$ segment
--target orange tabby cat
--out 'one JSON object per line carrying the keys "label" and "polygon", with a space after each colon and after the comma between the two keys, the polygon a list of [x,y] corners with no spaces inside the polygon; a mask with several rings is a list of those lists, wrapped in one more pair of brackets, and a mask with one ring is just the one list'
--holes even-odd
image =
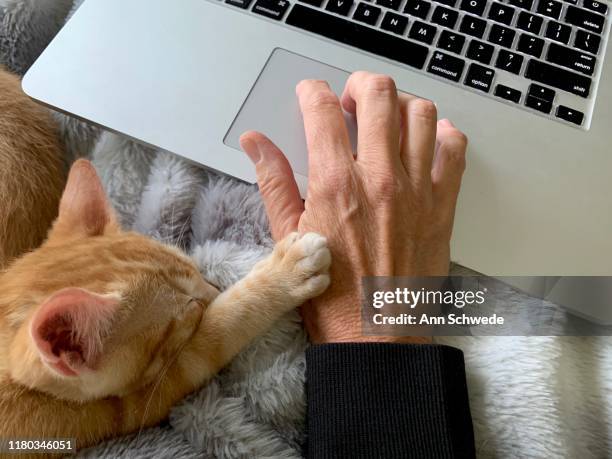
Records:
{"label": "orange tabby cat", "polygon": [[94,169],[88,161],[80,160],[72,167],[60,205],[59,214],[43,246],[19,259],[0,275],[0,438],[76,438],[79,449],[110,437],[126,434],[157,423],[167,416],[171,407],[188,394],[204,384],[256,337],[262,334],[283,314],[324,291],[328,285],[330,257],[324,238],[312,233],[301,236],[293,234],[277,245],[271,255],[257,265],[247,277],[223,293],[204,281],[193,262],[177,250],[134,233],[122,231],[117,224]]}
{"label": "orange tabby cat", "polygon": [[65,181],[65,174],[62,162],[63,156],[55,126],[48,111],[32,101],[22,92],[19,79],[0,68],[0,269],[4,267],[8,261],[27,251],[38,247],[45,237],[50,225],[57,215],[58,204]]}

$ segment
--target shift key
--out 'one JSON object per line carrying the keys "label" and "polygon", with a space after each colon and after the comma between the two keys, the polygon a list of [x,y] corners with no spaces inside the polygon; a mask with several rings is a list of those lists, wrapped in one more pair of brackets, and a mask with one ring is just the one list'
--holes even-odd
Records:
{"label": "shift key", "polygon": [[457,82],[460,80],[465,65],[465,61],[459,58],[440,52],[434,52],[429,64],[427,71],[432,74]]}

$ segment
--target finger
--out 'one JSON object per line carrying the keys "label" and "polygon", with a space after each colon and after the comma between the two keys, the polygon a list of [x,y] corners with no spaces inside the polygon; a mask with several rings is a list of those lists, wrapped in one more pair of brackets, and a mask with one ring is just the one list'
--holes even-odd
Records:
{"label": "finger", "polygon": [[356,116],[358,125],[358,150],[357,161],[364,160],[377,166],[381,164],[394,165],[399,161],[400,131],[400,115],[397,89],[392,78],[388,76],[362,72],[356,72],[349,77],[342,98],[343,109]]}
{"label": "finger", "polygon": [[249,131],[241,136],[240,141],[241,146],[256,166],[257,180],[269,220],[272,234],[275,242],[280,240],[290,233],[297,230],[299,220],[304,210],[304,206],[290,165],[283,153],[263,134],[253,131]]}
{"label": "finger", "polygon": [[316,177],[331,171],[346,170],[347,165],[353,161],[353,154],[346,125],[338,97],[332,91],[326,82],[317,80],[304,80],[298,84],[296,90],[303,119],[309,155],[309,177],[316,180]]}
{"label": "finger", "polygon": [[468,141],[466,136],[460,131],[448,120],[442,120],[438,123],[437,148],[433,168],[431,173],[436,204],[441,206],[450,212],[454,213],[463,175],[466,165],[466,152]]}
{"label": "finger", "polygon": [[403,124],[401,158],[408,175],[427,187],[431,187],[431,174],[436,142],[437,120],[437,112],[434,102],[405,94],[400,94],[400,102]]}

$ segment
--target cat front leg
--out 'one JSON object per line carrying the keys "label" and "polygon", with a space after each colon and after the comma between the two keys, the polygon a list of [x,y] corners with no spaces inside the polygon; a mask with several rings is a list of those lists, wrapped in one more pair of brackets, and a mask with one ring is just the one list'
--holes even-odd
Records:
{"label": "cat front leg", "polygon": [[204,353],[213,371],[217,371],[226,365],[238,353],[255,339],[265,333],[282,315],[324,292],[330,283],[329,269],[331,262],[331,256],[325,238],[315,233],[304,234],[292,233],[277,244],[269,256],[257,264],[246,277],[217,297],[205,312],[200,328],[190,347],[201,359]]}

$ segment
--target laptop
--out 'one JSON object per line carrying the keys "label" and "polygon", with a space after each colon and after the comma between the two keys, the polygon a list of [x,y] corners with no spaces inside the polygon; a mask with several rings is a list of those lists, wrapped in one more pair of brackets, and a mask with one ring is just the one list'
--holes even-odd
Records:
{"label": "laptop", "polygon": [[[254,168],[237,144],[240,134],[249,128],[263,131],[287,154],[303,194],[307,184],[307,157],[302,123],[293,88],[303,78],[326,79],[339,94],[350,72],[364,70],[391,75],[401,90],[436,102],[440,117],[449,118],[470,137],[468,165],[459,201],[452,245],[453,260],[490,276],[612,276],[612,57],[607,55],[612,5],[600,0],[185,0],[169,3],[165,0],[86,0],[25,76],[22,87],[29,96],[47,105],[245,181],[255,182]],[[610,296],[581,307],[582,314],[612,324]]]}

